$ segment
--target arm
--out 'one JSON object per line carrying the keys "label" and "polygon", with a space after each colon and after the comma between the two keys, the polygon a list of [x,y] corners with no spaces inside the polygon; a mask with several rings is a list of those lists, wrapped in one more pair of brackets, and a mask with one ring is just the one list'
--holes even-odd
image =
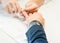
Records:
{"label": "arm", "polygon": [[30,24],[29,27],[29,29],[26,34],[28,42],[29,43],[48,43],[47,40],[45,32],[43,27],[44,25],[44,19],[40,13],[36,12],[32,13],[34,14],[30,13],[29,15],[25,12],[23,12],[25,17],[28,24]]}
{"label": "arm", "polygon": [[[43,26],[40,24],[41,25],[35,24],[34,25],[30,27],[31,28],[27,31],[26,36],[27,34],[28,43],[48,43],[47,40],[45,32]],[[33,23],[34,23],[34,22],[33,21]]]}

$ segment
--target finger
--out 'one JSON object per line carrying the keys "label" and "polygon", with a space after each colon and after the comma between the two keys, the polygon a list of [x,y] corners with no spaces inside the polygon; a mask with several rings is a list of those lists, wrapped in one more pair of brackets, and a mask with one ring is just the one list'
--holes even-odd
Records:
{"label": "finger", "polygon": [[28,18],[28,16],[27,12],[24,11],[22,12],[25,18]]}
{"label": "finger", "polygon": [[16,8],[17,10],[15,11],[21,13],[21,9],[22,10],[19,3],[16,3]]}
{"label": "finger", "polygon": [[8,3],[10,4],[11,8],[13,8],[13,3],[12,2]]}
{"label": "finger", "polygon": [[38,14],[38,12],[34,12],[33,14]]}
{"label": "finger", "polygon": [[34,12],[38,12],[38,8],[36,9],[34,9],[30,11],[23,10],[26,11],[28,14],[28,16],[30,12],[31,13],[33,14]]}
{"label": "finger", "polygon": [[9,7],[8,5],[5,7],[7,12],[10,14]]}
{"label": "finger", "polygon": [[16,7],[14,2],[13,2],[11,3],[10,4],[12,9],[12,13],[16,13]]}
{"label": "finger", "polygon": [[11,14],[12,13],[12,9],[10,4],[8,4],[7,7],[9,13]]}
{"label": "finger", "polygon": [[33,13],[38,11],[38,9],[34,9],[34,10],[29,11],[29,13]]}

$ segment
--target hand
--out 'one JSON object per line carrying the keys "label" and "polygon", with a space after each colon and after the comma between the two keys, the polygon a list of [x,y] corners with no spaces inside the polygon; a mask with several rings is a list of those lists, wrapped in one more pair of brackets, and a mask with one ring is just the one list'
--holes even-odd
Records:
{"label": "hand", "polygon": [[20,13],[21,12],[21,8],[17,0],[12,0],[9,2],[8,3],[6,6],[6,9],[9,14],[10,12],[10,14],[19,12]]}
{"label": "hand", "polygon": [[29,13],[37,12],[38,10],[38,5],[34,2],[29,2],[25,5],[25,9],[23,9]]}
{"label": "hand", "polygon": [[39,21],[43,26],[44,24],[44,19],[40,13],[36,12],[32,13],[34,14],[30,13],[29,14],[28,16],[27,12],[23,11],[23,13],[26,19],[27,23],[30,23],[35,20]]}

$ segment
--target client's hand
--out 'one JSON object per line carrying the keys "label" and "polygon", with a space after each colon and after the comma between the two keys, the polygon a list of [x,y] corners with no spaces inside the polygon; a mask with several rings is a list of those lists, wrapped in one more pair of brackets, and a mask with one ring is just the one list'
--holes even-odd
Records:
{"label": "client's hand", "polygon": [[12,13],[16,13],[21,11],[21,8],[18,2],[18,0],[12,0],[9,2],[8,3],[6,6],[6,8],[7,12],[11,14]]}
{"label": "client's hand", "polygon": [[38,11],[38,7],[40,7],[34,2],[30,2],[32,1],[28,2],[25,6],[25,9],[23,9],[29,13],[37,12]]}
{"label": "client's hand", "polygon": [[28,16],[27,12],[23,11],[23,13],[26,19],[27,23],[30,23],[35,20],[39,21],[43,26],[44,24],[44,19],[40,13],[36,12],[32,13],[34,14],[30,13],[29,14]]}

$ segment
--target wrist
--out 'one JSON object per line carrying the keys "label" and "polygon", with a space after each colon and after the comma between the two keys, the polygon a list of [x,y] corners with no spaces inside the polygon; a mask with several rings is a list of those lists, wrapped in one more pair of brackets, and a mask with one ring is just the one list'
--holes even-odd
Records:
{"label": "wrist", "polygon": [[36,19],[37,20],[33,20],[30,22],[28,23],[30,24],[35,21],[36,22],[37,22],[43,26],[44,26],[44,22],[46,22],[44,20]]}

